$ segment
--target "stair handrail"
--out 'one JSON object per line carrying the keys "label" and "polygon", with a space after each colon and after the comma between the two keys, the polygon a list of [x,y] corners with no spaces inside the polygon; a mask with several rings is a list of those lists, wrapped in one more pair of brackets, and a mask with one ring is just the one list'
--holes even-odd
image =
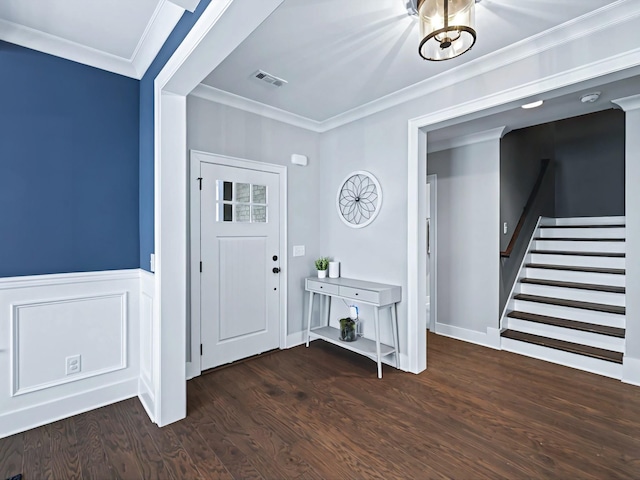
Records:
{"label": "stair handrail", "polygon": [[540,171],[521,215],[507,247],[505,250],[500,252],[500,257],[509,258],[514,248],[529,212],[537,196],[550,161],[549,159],[542,159],[541,164]]}

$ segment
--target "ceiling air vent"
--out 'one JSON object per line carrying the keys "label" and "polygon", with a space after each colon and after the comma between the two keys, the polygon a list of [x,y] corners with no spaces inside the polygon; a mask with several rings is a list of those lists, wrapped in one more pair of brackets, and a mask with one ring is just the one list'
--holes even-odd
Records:
{"label": "ceiling air vent", "polygon": [[261,70],[257,70],[253,75],[253,78],[257,79],[277,87],[280,87],[288,83],[286,80],[277,77]]}

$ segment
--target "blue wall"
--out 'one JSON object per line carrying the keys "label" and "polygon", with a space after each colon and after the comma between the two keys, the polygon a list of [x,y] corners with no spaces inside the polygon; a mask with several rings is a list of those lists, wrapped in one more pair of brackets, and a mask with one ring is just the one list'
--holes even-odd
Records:
{"label": "blue wall", "polygon": [[0,277],[39,274],[135,268],[139,266],[139,81],[6,43],[0,43]]}
{"label": "blue wall", "polygon": [[193,13],[185,12],[140,82],[140,169],[139,173],[140,185],[139,199],[140,235],[140,267],[146,270],[150,270],[150,254],[154,252],[154,108],[153,87],[155,78],[183,40],[209,4],[211,0],[201,0],[197,8]]}

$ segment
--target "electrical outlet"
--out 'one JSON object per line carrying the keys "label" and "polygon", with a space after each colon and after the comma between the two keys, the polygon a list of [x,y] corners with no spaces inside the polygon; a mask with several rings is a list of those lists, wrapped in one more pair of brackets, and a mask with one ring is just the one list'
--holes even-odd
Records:
{"label": "electrical outlet", "polygon": [[150,270],[151,272],[155,272],[155,254],[151,253],[150,256]]}
{"label": "electrical outlet", "polygon": [[504,222],[503,225],[503,234],[507,234],[508,228],[507,222]]}
{"label": "electrical outlet", "polygon": [[66,357],[66,375],[78,374],[81,370],[81,356],[80,354]]}
{"label": "electrical outlet", "polygon": [[293,246],[293,256],[295,257],[304,256],[305,254],[305,246],[303,245],[301,246]]}

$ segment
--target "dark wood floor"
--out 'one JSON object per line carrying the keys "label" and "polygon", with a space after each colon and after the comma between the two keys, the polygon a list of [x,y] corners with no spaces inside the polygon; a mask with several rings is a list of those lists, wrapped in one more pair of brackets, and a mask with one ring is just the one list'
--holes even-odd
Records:
{"label": "dark wood floor", "polygon": [[0,479],[23,471],[25,479],[128,479],[147,478],[194,479],[381,478],[425,479],[432,478],[479,479],[593,479],[640,478],[640,388],[606,378],[438,336],[429,335],[429,370],[417,376],[385,367],[383,381],[376,378],[374,362],[322,342],[277,353],[202,376],[188,383],[189,417],[161,430],[150,422],[136,398],[0,440]]}

